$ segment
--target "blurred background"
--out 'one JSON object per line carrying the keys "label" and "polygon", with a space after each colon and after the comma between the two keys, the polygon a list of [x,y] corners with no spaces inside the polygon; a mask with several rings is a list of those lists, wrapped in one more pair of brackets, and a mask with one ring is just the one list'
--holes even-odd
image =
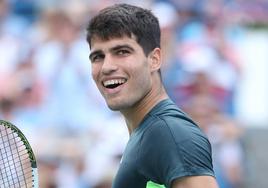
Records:
{"label": "blurred background", "polygon": [[[19,127],[29,139],[37,156],[41,188],[109,188],[128,138],[128,133],[122,115],[109,111],[91,79],[89,57],[89,48],[85,40],[86,28],[89,19],[101,8],[121,1],[115,0],[0,0],[0,118],[11,121]],[[159,19],[162,31],[162,48],[164,52],[164,63],[162,70],[164,84],[171,98],[196,121],[208,136],[212,144],[215,172],[221,188],[268,188],[268,151],[266,145],[268,141],[268,19],[268,0],[150,0],[144,1],[126,0],[122,2],[141,6],[152,10]]]}

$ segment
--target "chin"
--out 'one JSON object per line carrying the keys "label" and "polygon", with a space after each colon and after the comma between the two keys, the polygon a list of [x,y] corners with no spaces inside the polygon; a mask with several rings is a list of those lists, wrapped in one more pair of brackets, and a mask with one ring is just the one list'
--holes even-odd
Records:
{"label": "chin", "polygon": [[107,105],[110,110],[114,111],[118,111],[123,107],[119,104],[109,103],[107,101]]}
{"label": "chin", "polygon": [[118,111],[129,108],[130,107],[129,104],[125,104],[121,103],[120,104],[118,103],[114,104],[116,103],[111,104],[113,103],[107,103],[107,105],[109,108],[110,109],[113,111]]}
{"label": "chin", "polygon": [[120,109],[116,106],[108,105],[109,109],[113,111],[119,111]]}

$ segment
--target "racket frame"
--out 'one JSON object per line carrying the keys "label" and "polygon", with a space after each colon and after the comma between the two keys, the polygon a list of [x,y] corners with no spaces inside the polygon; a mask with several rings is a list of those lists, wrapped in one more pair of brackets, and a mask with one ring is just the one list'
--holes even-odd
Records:
{"label": "racket frame", "polygon": [[37,188],[39,187],[38,180],[38,172],[36,159],[33,151],[31,146],[29,142],[25,136],[20,129],[13,124],[7,121],[3,120],[0,119],[0,126],[5,126],[5,127],[10,129],[17,134],[21,141],[25,147],[31,163],[32,173],[32,186],[33,188]]}

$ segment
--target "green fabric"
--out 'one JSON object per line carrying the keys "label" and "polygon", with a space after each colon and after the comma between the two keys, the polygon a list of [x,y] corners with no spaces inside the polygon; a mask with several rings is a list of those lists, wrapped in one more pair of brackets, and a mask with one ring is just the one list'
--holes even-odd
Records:
{"label": "green fabric", "polygon": [[146,187],[147,188],[165,188],[165,186],[164,185],[160,185],[155,183],[151,181],[148,181]]}

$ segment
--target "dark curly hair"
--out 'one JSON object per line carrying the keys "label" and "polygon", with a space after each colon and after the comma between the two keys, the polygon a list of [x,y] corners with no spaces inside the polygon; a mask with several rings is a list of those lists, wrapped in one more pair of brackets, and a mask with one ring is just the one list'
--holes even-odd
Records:
{"label": "dark curly hair", "polygon": [[117,4],[103,9],[94,17],[90,21],[87,28],[87,41],[91,47],[92,38],[96,37],[104,40],[108,40],[112,38],[117,38],[125,36],[131,37],[134,35],[137,42],[142,48],[146,56],[154,49],[158,47],[160,48],[160,36],[161,34],[158,19],[153,15],[151,11],[143,8],[127,4]]}

